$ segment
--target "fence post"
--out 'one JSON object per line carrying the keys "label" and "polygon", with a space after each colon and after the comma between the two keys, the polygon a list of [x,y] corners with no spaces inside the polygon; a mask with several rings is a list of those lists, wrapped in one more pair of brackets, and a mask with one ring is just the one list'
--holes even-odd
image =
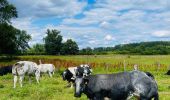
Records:
{"label": "fence post", "polygon": [[138,65],[136,63],[134,66],[134,70],[138,70]]}
{"label": "fence post", "polygon": [[160,62],[157,62],[157,71],[161,70],[160,69]]}
{"label": "fence post", "polygon": [[124,63],[124,71],[126,71],[126,64],[125,59],[123,65]]}

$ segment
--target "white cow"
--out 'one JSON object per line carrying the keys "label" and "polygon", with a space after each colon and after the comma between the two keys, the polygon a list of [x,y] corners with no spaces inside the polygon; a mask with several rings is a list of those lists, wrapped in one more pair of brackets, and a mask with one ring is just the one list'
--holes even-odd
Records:
{"label": "white cow", "polygon": [[38,67],[41,73],[47,73],[47,71],[49,75],[51,78],[53,74],[54,76],[55,66],[52,64],[39,64]]}
{"label": "white cow", "polygon": [[20,85],[22,88],[23,84],[23,82],[22,84],[25,75],[28,74],[30,83],[31,83],[31,77],[34,73],[38,84],[39,82],[40,74],[40,70],[38,68],[37,64],[33,62],[29,61],[18,61],[20,62],[15,63],[12,68],[12,73],[14,77],[14,88],[16,88],[17,78],[18,75],[20,77],[19,81],[20,79]]}

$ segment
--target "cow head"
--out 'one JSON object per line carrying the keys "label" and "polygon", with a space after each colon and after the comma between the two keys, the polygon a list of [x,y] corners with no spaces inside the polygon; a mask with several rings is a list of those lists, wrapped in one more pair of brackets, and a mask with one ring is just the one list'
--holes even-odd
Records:
{"label": "cow head", "polygon": [[77,76],[75,80],[75,92],[74,96],[77,97],[81,97],[81,95],[83,92],[85,88],[88,83],[88,79],[86,78],[82,78],[84,77]]}
{"label": "cow head", "polygon": [[91,71],[89,67],[84,67],[84,75],[82,76],[87,76],[91,74]]}
{"label": "cow head", "polygon": [[66,81],[66,75],[67,73],[65,69],[64,73],[63,71],[61,75],[64,81],[65,79]]}

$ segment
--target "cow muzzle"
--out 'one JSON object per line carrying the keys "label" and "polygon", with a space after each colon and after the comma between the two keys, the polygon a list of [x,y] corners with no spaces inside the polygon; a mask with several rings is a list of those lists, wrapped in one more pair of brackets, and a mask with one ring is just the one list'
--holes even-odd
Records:
{"label": "cow muzzle", "polygon": [[79,93],[75,93],[74,96],[80,98],[81,96],[81,94]]}

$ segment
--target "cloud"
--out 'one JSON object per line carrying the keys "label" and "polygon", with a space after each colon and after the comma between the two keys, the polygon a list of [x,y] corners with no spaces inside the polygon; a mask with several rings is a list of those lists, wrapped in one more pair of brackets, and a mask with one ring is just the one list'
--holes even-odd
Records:
{"label": "cloud", "polygon": [[[75,40],[78,44],[81,49],[88,46],[92,47],[111,46],[122,43],[138,42],[145,41],[153,41],[166,40],[170,40],[170,11],[169,13],[170,5],[170,0],[96,0],[94,4],[89,6],[86,0],[56,0],[58,1],[52,0],[10,0],[11,3],[15,4],[18,10],[19,14],[19,18],[14,20],[12,24],[18,28],[26,30],[30,34],[32,35],[33,39],[30,44],[38,43],[42,43],[42,39],[45,35],[46,28],[60,30],[65,42],[68,38]],[[48,23],[48,19],[46,24],[42,24],[41,22],[33,23],[41,19],[43,23],[43,18],[49,19],[52,18],[54,19]],[[56,20],[61,20],[58,24]]]}
{"label": "cloud", "polygon": [[70,1],[66,0],[8,0],[12,3],[15,4],[18,10],[20,18],[21,17],[32,17],[39,18],[50,17],[48,16],[53,17],[70,17],[80,13],[87,4],[88,3],[81,1],[83,2],[79,2],[76,0],[68,0]]}
{"label": "cloud", "polygon": [[107,35],[103,38],[108,41],[115,40],[115,38],[114,37],[110,35]]}
{"label": "cloud", "polygon": [[160,38],[165,38],[170,37],[170,31],[164,30],[159,30],[161,31],[156,31],[151,34],[154,36]]}

